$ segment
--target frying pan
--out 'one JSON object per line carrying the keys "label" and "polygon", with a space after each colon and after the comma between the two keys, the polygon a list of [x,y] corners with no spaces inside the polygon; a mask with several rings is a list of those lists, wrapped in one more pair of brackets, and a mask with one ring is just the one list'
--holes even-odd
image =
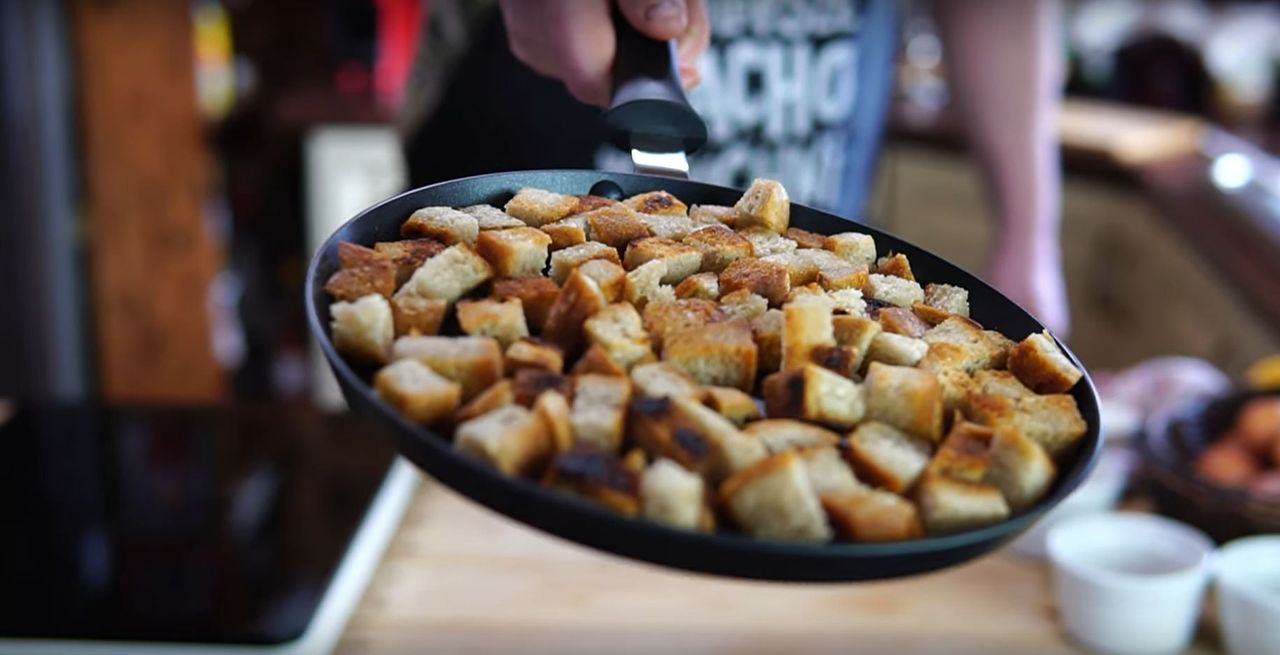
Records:
{"label": "frying pan", "polygon": [[[1016,537],[1078,486],[1092,466],[1101,446],[1099,404],[1094,387],[1087,374],[1071,391],[1089,429],[1067,461],[1060,462],[1058,480],[1043,500],[1007,521],[961,533],[900,542],[811,544],[761,540],[733,533],[693,533],[619,515],[577,497],[549,490],[529,480],[504,476],[477,459],[455,452],[448,436],[408,421],[374,393],[369,382],[374,370],[345,361],[334,348],[328,324],[330,299],[322,286],[339,265],[337,251],[340,240],[366,245],[399,238],[399,226],[414,210],[426,206],[504,205],[521,187],[536,187],[568,194],[592,194],[618,198],[655,190],[666,190],[688,204],[733,205],[742,190],[661,176],[576,170],[543,170],[490,174],[444,182],[409,191],[368,208],[337,230],[314,255],[305,278],[307,320],[351,410],[372,417],[386,427],[400,453],[445,485],[491,509],[563,539],[634,559],[702,573],[779,581],[851,581],[900,577],[952,566],[983,555]],[[705,140],[705,129],[687,104],[673,68],[673,45],[654,42],[623,43],[633,35],[620,34],[614,103],[607,118],[623,147],[688,150]],[[905,253],[919,279],[959,285],[969,290],[971,315],[986,327],[1016,338],[1045,329],[1031,315],[976,277],[933,254],[880,230],[802,205],[791,204],[791,225],[817,233],[862,232],[874,236],[879,251]],[[1068,358],[1083,370],[1078,358],[1063,346]]]}

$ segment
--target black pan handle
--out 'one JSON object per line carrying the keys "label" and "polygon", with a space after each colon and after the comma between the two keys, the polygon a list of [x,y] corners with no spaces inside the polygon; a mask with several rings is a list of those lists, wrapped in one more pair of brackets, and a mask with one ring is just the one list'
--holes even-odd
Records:
{"label": "black pan handle", "polygon": [[616,35],[616,54],[612,69],[613,93],[609,107],[603,116],[612,144],[628,151],[633,148],[657,152],[696,151],[707,141],[707,126],[687,100],[678,73],[675,41],[658,41],[639,33],[615,7],[613,11],[613,22]]}

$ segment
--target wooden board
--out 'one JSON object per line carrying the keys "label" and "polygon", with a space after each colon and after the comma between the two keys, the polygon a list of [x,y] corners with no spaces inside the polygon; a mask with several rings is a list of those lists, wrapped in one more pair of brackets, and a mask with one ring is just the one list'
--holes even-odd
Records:
{"label": "wooden board", "polygon": [[[415,501],[336,651],[342,654],[457,653],[793,653],[1037,653],[1078,653],[1060,634],[1054,619],[1046,569],[1041,564],[1003,553],[945,572],[896,581],[855,585],[790,585],[732,580],[679,573],[606,555],[564,542],[498,516],[429,481]],[[1202,646],[1194,652],[1213,652]]]}

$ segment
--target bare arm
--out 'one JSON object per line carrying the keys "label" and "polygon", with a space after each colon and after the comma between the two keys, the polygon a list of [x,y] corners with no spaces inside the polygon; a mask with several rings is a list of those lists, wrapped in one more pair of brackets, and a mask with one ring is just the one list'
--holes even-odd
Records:
{"label": "bare arm", "polygon": [[1059,230],[1061,199],[1061,178],[1056,131],[1061,99],[1062,63],[1059,3],[1053,0],[935,0],[935,11],[946,49],[949,77],[972,148],[980,161],[998,221],[989,274],[992,283],[1030,311],[1055,332],[1066,333],[1069,323],[1061,265]]}

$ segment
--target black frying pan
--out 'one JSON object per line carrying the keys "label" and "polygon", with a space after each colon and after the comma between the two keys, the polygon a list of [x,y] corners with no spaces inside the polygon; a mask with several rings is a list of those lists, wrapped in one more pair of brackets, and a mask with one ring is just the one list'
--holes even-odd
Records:
{"label": "black frying pan", "polygon": [[[552,491],[529,480],[504,476],[478,460],[454,451],[449,437],[405,420],[374,393],[369,383],[374,369],[353,366],[337,353],[331,340],[328,320],[331,301],[322,286],[338,266],[337,246],[340,240],[366,245],[399,238],[399,226],[416,208],[435,205],[460,206],[485,203],[500,207],[522,187],[536,187],[569,194],[593,194],[619,198],[654,190],[666,190],[688,204],[732,205],[741,195],[740,190],[659,176],[572,170],[549,170],[501,173],[448,181],[407,192],[367,209],[332,234],[314,256],[307,273],[306,309],[309,323],[352,411],[374,417],[385,426],[402,454],[445,485],[502,514],[568,540],[627,557],[688,570],[721,575],[785,581],[847,581],[899,577],[943,568],[981,556],[1016,537],[1079,485],[1094,462],[1101,445],[1099,407],[1095,389],[1087,374],[1071,391],[1089,428],[1075,452],[1061,465],[1055,487],[1039,504],[1005,522],[960,534],[884,544],[811,544],[758,540],[739,534],[686,532],[643,520],[619,515],[573,496]],[[983,325],[1017,339],[1044,328],[1032,316],[979,279],[931,253],[879,230],[801,205],[791,205],[791,225],[824,234],[857,230],[874,236],[880,253],[892,250],[906,255],[920,280],[953,283],[969,290],[972,317]],[[650,59],[666,57],[658,80],[636,66],[636,77],[614,74],[623,80],[615,94],[614,119],[620,96],[650,104],[651,110],[634,112],[639,118],[615,120],[619,145],[659,147],[672,142],[697,144],[706,136],[677,115],[692,114],[674,77],[668,49],[649,53]],[[1081,363],[1064,345],[1064,351],[1078,367]]]}

